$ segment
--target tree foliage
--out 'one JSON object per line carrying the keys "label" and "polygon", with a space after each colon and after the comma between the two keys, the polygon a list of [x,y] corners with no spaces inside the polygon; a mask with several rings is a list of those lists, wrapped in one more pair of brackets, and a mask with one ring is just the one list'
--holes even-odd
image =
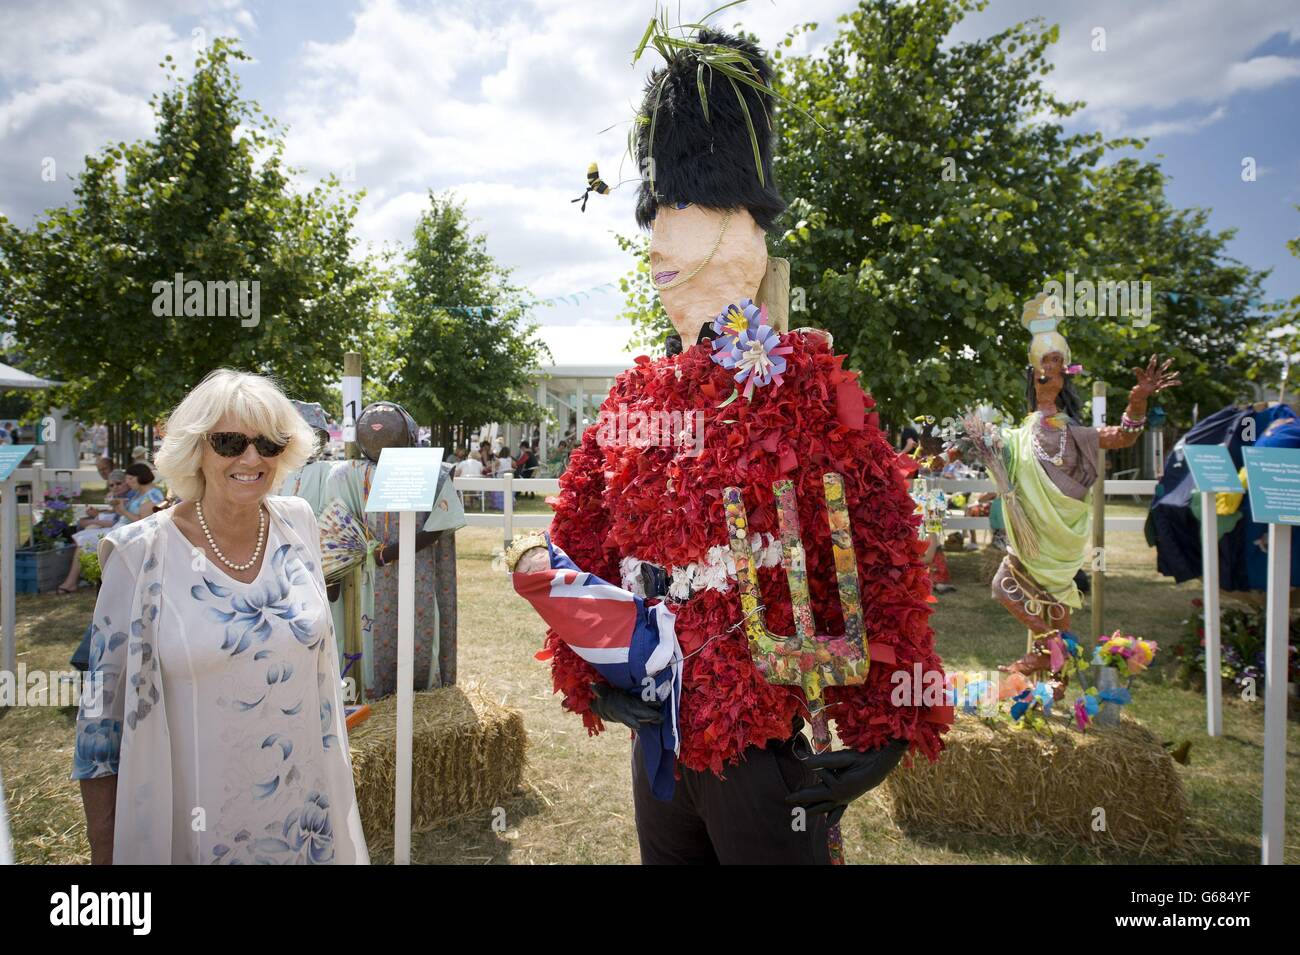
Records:
{"label": "tree foliage", "polygon": [[630,343],[636,349],[644,349],[656,354],[662,354],[665,341],[674,330],[653,281],[649,263],[649,236],[644,234],[633,237],[616,234],[615,238],[621,249],[633,257],[634,265],[618,282],[625,299],[625,307],[620,317],[632,323],[635,332]]}
{"label": "tree foliage", "polygon": [[[86,420],[150,420],[162,416],[209,371],[223,365],[277,376],[291,395],[332,405],[344,350],[356,347],[381,295],[381,281],[370,260],[354,256],[352,228],[358,196],[343,193],[333,177],[304,192],[295,191],[282,160],[282,131],[254,102],[243,99],[233,65],[248,58],[234,43],[219,39],[197,57],[193,78],[181,84],[169,55],[163,65],[172,75],[171,87],[151,101],[157,117],[154,138],[133,144],[117,143],[88,158],[76,182],[74,203],[49,211],[28,231],[0,219],[0,307],[32,372],[65,382],[48,397]],[[178,272],[188,280],[259,283],[259,316],[254,326],[251,318],[156,314],[157,282],[171,282]]]}
{"label": "tree foliage", "polygon": [[[1150,321],[1088,315],[1067,318],[1063,326],[1078,362],[1126,391],[1139,358],[1153,350],[1175,353],[1192,383],[1167,396],[1169,406],[1229,400],[1234,390],[1226,373],[1233,342],[1252,321],[1248,302],[1258,290],[1259,275],[1222,255],[1231,233],[1209,234],[1203,210],[1175,211],[1164,197],[1164,176],[1156,165],[1131,158],[1114,162],[1114,150],[1144,145],[1132,139],[1105,140],[1099,133],[1066,134],[1060,123],[1084,104],[1059,102],[1044,86],[1047,47],[1057,41],[1058,29],[1031,19],[983,39],[957,43],[947,37],[964,15],[985,5],[979,0],[920,0],[913,4],[862,0],[822,56],[790,56],[794,32],[777,52],[779,91],[798,107],[778,113],[777,176],[791,205],[773,251],[792,260],[792,286],[805,289],[812,322],[829,329],[890,420],[899,421],[907,413],[947,414],[964,405],[989,402],[1021,414],[1028,337],[1020,323],[1022,305],[1053,279],[1151,281],[1154,299]],[[1185,293],[1172,305],[1168,291]]]}
{"label": "tree foliage", "polygon": [[393,377],[389,388],[420,422],[442,425],[537,421],[544,412],[532,396],[532,375],[546,349],[532,336],[536,326],[526,320],[523,291],[510,283],[510,273],[488,255],[485,236],[472,232],[463,207],[450,196],[429,195],[429,208],[421,214],[393,293],[395,327]]}
{"label": "tree foliage", "polygon": [[[1283,399],[1294,405],[1295,384],[1297,377],[1292,371],[1300,357],[1300,294],[1290,299],[1272,304],[1265,319],[1254,326],[1230,358],[1230,363],[1259,392],[1251,397],[1262,397],[1273,389],[1281,393]],[[1285,243],[1292,256],[1300,257],[1300,235]]]}

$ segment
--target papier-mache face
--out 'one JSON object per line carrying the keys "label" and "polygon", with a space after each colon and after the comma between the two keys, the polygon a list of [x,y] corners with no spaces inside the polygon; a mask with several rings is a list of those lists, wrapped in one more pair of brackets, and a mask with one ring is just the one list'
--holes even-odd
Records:
{"label": "papier-mache face", "polygon": [[768,264],[764,232],[745,208],[721,210],[692,205],[680,209],[660,204],[653,222],[650,247],[651,276],[671,322],[687,348],[696,341],[702,325],[713,320],[727,304],[755,298]]}
{"label": "papier-mache face", "polygon": [[[655,286],[685,348],[695,343],[701,328],[727,306],[756,296],[768,263],[764,235],[785,207],[772,172],[772,128],[773,96],[767,88],[773,74],[761,50],[736,36],[705,29],[694,38],[698,45],[675,51],[649,78],[635,133],[635,156],[643,175],[637,207],[638,224],[651,230],[650,264]],[[722,71],[709,65],[711,54],[740,52],[751,65],[753,81],[762,88],[728,79]],[[704,85],[707,110],[700,96]]]}

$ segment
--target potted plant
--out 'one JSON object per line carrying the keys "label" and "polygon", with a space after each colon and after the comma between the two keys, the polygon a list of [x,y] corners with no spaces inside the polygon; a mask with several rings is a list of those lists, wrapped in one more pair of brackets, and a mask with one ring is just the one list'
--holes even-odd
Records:
{"label": "potted plant", "polygon": [[18,592],[41,593],[55,589],[66,576],[76,553],[76,547],[71,538],[77,527],[70,496],[63,488],[55,487],[46,493],[44,506],[37,521],[33,524],[29,546],[15,551],[15,585]]}
{"label": "potted plant", "polygon": [[[1220,674],[1224,695],[1240,695],[1249,685],[1257,695],[1263,691],[1265,666],[1265,634],[1266,616],[1264,608],[1224,606],[1220,616]],[[1180,663],[1178,678],[1181,685],[1203,691],[1205,667],[1205,632],[1202,600],[1192,600],[1193,614],[1184,623],[1186,627],[1183,638],[1172,648]],[[1300,636],[1300,621],[1293,620],[1290,624],[1288,690],[1293,696],[1297,661],[1296,645]]]}

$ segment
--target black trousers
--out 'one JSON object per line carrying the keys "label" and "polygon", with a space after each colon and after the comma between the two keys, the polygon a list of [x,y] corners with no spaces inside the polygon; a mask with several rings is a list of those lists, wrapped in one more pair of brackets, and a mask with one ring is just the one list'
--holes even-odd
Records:
{"label": "black trousers", "polygon": [[737,764],[727,766],[722,779],[709,771],[697,772],[682,767],[671,803],[658,800],[652,795],[642,761],[639,741],[632,747],[634,808],[642,864],[783,864],[796,865],[829,864],[826,816],[793,811],[783,800],[793,791],[815,783],[818,777],[798,757],[808,755],[809,747],[801,735],[785,741],[773,741],[765,747],[749,747]]}

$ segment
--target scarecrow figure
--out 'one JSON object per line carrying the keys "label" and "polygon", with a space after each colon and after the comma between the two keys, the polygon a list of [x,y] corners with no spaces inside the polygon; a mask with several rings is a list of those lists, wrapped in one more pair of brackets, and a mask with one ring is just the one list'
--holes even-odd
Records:
{"label": "scarecrow figure", "polygon": [[[657,32],[650,43],[667,61],[651,74],[634,135],[641,180],[636,220],[652,232],[649,269],[675,331],[665,358],[641,357],[617,380],[600,414],[627,414],[637,428],[588,428],[563,475],[549,535],[519,540],[506,555],[517,586],[550,624],[541,658],[551,660],[554,688],[592,734],[617,721],[638,731],[631,752],[636,823],[643,863],[828,863],[828,835],[849,803],[881,782],[908,750],[937,759],[951,714],[929,624],[930,583],[907,485],[865,392],[823,331],[778,329],[754,299],[767,269],[766,234],[785,207],[771,170],[772,70],[760,50],[742,39],[704,29],[687,41]],[[814,756],[802,731],[805,719],[834,722],[842,749]],[[787,656],[790,641],[816,628],[808,653]],[[781,669],[805,676],[805,686],[774,678]]]}
{"label": "scarecrow figure", "polygon": [[1081,369],[1071,363],[1070,346],[1058,329],[1061,308],[1057,299],[1044,293],[1026,303],[1021,322],[1032,334],[1025,376],[1028,413],[1020,427],[1004,432],[1005,459],[1008,478],[1022,518],[1006,521],[1009,550],[994,577],[991,594],[1018,620],[1026,625],[1035,638],[1028,654],[1009,669],[1027,674],[1051,671],[1046,637],[1070,630],[1070,610],[1082,607],[1081,597],[1075,581],[1088,553],[1092,487],[1099,478],[1097,471],[1098,448],[1117,449],[1132,446],[1145,428],[1148,402],[1153,395],[1179,383],[1170,358],[1161,364],[1154,354],[1145,368],[1133,368],[1136,379],[1119,426],[1090,427],[1081,423],[1082,405],[1071,380]]}

